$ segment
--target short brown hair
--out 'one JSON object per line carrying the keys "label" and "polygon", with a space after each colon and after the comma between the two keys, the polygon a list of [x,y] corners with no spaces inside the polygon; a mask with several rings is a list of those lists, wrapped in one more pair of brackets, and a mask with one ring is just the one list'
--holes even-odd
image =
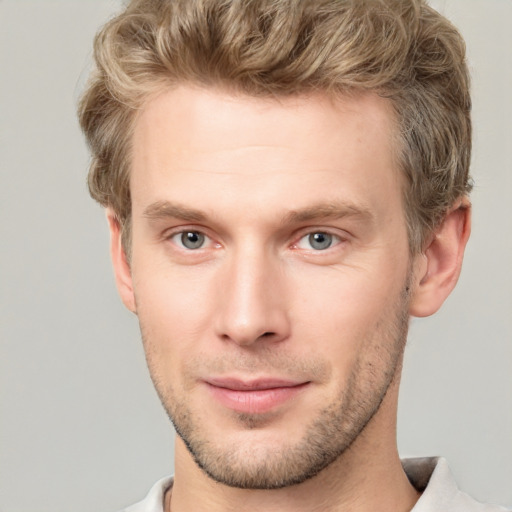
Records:
{"label": "short brown hair", "polygon": [[450,22],[421,0],[132,0],[122,13],[107,23],[96,36],[94,51],[96,66],[79,104],[79,120],[93,154],[88,182],[91,195],[103,205],[114,209],[122,226],[129,226],[131,213],[129,181],[131,136],[137,114],[152,95],[182,82],[222,88],[254,96],[285,96],[320,91],[334,95],[370,90],[390,99],[396,113],[398,129],[397,160],[405,177],[404,200],[411,251],[420,251],[426,238],[439,223],[456,200],[468,194],[471,188],[469,173],[471,134],[469,80],[463,39]]}

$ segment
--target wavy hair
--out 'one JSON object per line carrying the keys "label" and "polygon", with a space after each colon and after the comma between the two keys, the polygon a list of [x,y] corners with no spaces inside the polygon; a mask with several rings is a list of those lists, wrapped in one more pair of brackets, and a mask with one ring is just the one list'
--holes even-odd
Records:
{"label": "wavy hair", "polygon": [[468,194],[472,188],[469,173],[471,138],[469,79],[463,39],[451,23],[422,0],[132,0],[122,12],[107,23],[96,36],[94,46],[95,68],[79,103],[79,119],[92,153],[88,182],[90,193],[101,205],[113,207],[124,230],[125,249],[129,243],[131,205],[129,183],[132,133],[137,114],[154,94],[183,83],[222,88],[253,96],[278,97],[321,91],[331,95],[348,94],[360,91],[372,91],[389,99],[396,114],[396,143],[397,161],[404,176],[404,204],[411,252],[421,251],[425,241],[457,199]]}

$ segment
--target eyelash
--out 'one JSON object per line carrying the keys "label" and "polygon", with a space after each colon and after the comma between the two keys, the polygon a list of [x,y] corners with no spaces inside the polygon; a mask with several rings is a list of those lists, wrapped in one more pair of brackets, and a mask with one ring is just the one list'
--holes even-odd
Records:
{"label": "eyelash", "polygon": [[[317,229],[319,230],[311,230],[301,235],[291,246],[294,249],[301,249],[316,253],[321,253],[335,247],[346,240],[338,235],[325,230]],[[201,230],[193,229],[183,229],[171,233],[164,237],[182,250],[189,252],[194,252],[206,248],[204,243],[214,243],[212,239]],[[197,247],[186,247],[183,236],[188,235],[198,235],[204,241]],[[325,245],[325,247],[312,248],[312,244],[315,240],[311,238],[321,234],[320,239],[315,241],[321,245]],[[301,242],[307,239],[310,247],[300,247]],[[215,245],[220,248],[220,244],[216,243]],[[193,245],[195,241],[189,240]]]}
{"label": "eyelash", "polygon": [[[184,235],[191,234],[200,235],[198,236],[203,237],[204,241],[208,241],[213,242],[211,238],[203,232],[199,230],[195,229],[183,229],[176,232],[171,233],[165,237],[168,241],[169,240],[181,249],[186,251],[190,251],[192,252],[196,250],[204,249],[203,244],[196,248],[192,248],[184,246],[183,239]],[[179,241],[177,240],[178,236],[181,240]],[[219,246],[221,244],[215,244]]]}
{"label": "eyelash", "polygon": [[[344,241],[342,237],[340,236],[325,230],[313,230],[306,233],[299,238],[297,242],[293,244],[294,249],[295,248],[308,250],[312,252],[323,252],[335,247]],[[321,248],[316,248],[312,247],[313,239],[311,238],[317,235],[322,235],[322,237],[327,237],[329,241],[325,247]],[[300,247],[301,241],[307,239],[310,246],[310,248],[304,248]],[[322,240],[315,240],[321,245],[323,245]]]}

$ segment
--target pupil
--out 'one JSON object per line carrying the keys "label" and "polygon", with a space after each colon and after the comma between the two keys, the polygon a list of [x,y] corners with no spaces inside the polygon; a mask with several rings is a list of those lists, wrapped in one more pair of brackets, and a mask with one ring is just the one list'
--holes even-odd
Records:
{"label": "pupil", "polygon": [[332,236],[326,233],[314,233],[309,236],[309,240],[311,247],[318,250],[322,250],[326,249],[330,247],[332,243]]}
{"label": "pupil", "polygon": [[191,249],[195,249],[201,247],[204,242],[204,237],[201,233],[195,232],[186,232],[182,234],[181,239],[182,242],[185,247]]}

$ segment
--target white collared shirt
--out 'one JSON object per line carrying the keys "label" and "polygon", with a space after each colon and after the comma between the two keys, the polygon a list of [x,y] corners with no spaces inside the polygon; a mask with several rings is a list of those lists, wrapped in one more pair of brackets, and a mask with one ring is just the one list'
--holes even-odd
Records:
{"label": "white collared shirt", "polygon": [[[422,494],[411,512],[506,512],[505,508],[493,505],[479,503],[466,494],[459,490],[449,468],[445,458],[415,458],[413,459],[403,459],[402,464],[407,475],[413,486]],[[144,500],[127,508],[122,512],[164,512],[163,506],[165,493],[173,482],[173,477],[166,477],[155,483]]]}

